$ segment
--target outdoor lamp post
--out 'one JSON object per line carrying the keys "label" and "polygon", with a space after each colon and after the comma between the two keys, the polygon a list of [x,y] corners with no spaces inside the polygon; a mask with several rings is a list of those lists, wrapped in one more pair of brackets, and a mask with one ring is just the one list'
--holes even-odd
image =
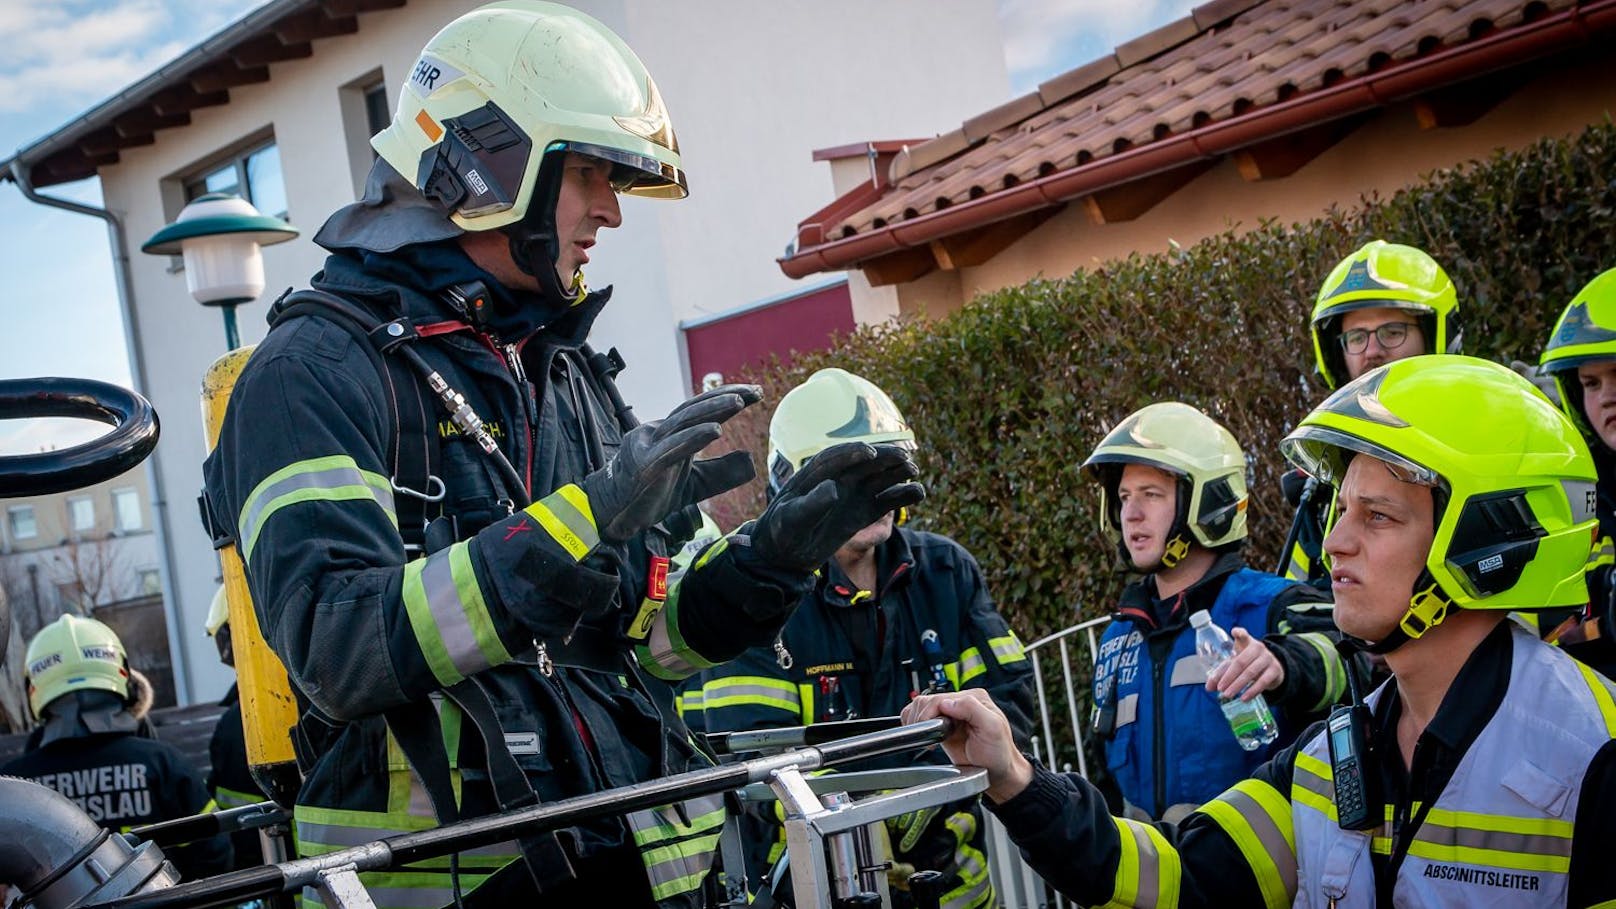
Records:
{"label": "outdoor lamp post", "polygon": [[263,291],[265,284],[261,247],[294,239],[299,231],[283,220],[261,214],[249,202],[233,194],[207,193],[187,204],[173,223],[156,232],[141,248],[144,253],[159,255],[183,255],[188,291],[200,304],[221,308],[224,318],[227,343],[232,351],[240,346],[236,322],[235,306],[255,300]]}

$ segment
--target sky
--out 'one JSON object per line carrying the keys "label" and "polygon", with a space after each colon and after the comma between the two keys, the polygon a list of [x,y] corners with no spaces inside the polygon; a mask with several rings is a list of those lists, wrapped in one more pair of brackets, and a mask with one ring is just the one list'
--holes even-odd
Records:
{"label": "sky", "polygon": [[[60,127],[261,4],[262,0],[0,0],[0,83],[0,160]],[[0,303],[0,379],[57,376],[87,377],[129,386],[131,378],[105,226],[98,219],[44,207],[25,200],[14,184],[0,182],[0,274],[7,284]],[[1036,90],[1039,83],[1109,52],[1116,45],[1187,14],[1194,4],[1188,0],[997,0],[1013,96]],[[0,455],[76,444],[99,435],[105,428],[77,420],[0,421]],[[45,189],[41,192],[99,206],[99,187],[94,179]],[[938,124],[941,132],[956,124]]]}

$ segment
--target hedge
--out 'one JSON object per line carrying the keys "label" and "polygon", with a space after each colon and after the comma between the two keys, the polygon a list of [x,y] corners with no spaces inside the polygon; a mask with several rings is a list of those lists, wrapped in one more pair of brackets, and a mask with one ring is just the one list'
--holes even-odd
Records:
{"label": "hedge", "polygon": [[[1325,393],[1314,372],[1307,322],[1318,286],[1335,262],[1366,241],[1377,237],[1422,247],[1445,266],[1459,290],[1466,353],[1502,361],[1535,360],[1560,310],[1582,284],[1616,261],[1616,127],[1607,121],[1569,139],[1551,140],[1429,175],[1417,186],[1300,224],[1265,223],[1152,255],[1136,255],[1058,280],[1038,280],[985,295],[946,318],[862,328],[825,349],[757,368],[743,380],[762,384],[771,403],[818,368],[835,365],[865,376],[891,393],[920,437],[919,459],[931,496],[917,512],[916,526],[953,536],[977,556],[1002,612],[1027,641],[1110,610],[1123,580],[1114,551],[1097,530],[1097,491],[1078,468],[1106,429],[1141,405],[1175,398],[1203,409],[1227,426],[1244,445],[1253,470],[1248,561],[1272,569],[1291,517],[1277,485],[1283,462],[1276,443]],[[731,422],[724,444],[749,448],[762,466],[770,408],[767,403]],[[715,516],[726,529],[762,509],[762,482],[756,481],[714,503]]]}

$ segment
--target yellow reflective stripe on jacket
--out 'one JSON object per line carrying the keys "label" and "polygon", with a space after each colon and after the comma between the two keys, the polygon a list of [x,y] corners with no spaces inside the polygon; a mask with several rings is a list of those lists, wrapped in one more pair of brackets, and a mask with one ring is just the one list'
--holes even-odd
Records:
{"label": "yellow reflective stripe on jacket", "polygon": [[333,455],[296,462],[277,471],[259,483],[248,497],[238,517],[237,528],[241,540],[243,561],[249,560],[263,527],[271,515],[290,505],[311,501],[371,501],[378,505],[396,529],[397,521],[391,484],[380,474],[360,469],[352,457],[347,455]]}
{"label": "yellow reflective stripe on jacket", "polygon": [[801,707],[797,686],[787,681],[761,676],[729,676],[709,680],[703,687],[703,710],[714,710],[737,706],[756,707],[784,711],[796,716],[800,713]]}
{"label": "yellow reflective stripe on jacket", "polygon": [[681,691],[676,706],[677,712],[681,718],[687,718],[704,710],[704,689],[697,688]]}
{"label": "yellow reflective stripe on jacket", "polygon": [[1609,684],[1604,677],[1580,661],[1576,661],[1575,666],[1580,672],[1589,688],[1593,698],[1599,709],[1607,730],[1612,738],[1616,738],[1616,702],[1613,697]]}
{"label": "yellow reflective stripe on jacket", "polygon": [[1240,782],[1197,810],[1211,818],[1236,844],[1255,878],[1267,909],[1279,909],[1291,905],[1297,890],[1297,863],[1290,805],[1281,794],[1265,783],[1248,779]]}
{"label": "yellow reflective stripe on jacket", "polygon": [[1329,766],[1321,760],[1298,749],[1293,767],[1291,798],[1295,801],[1319,811],[1334,821],[1338,819],[1334,801],[1333,775]]}
{"label": "yellow reflective stripe on jacket", "polygon": [[1556,819],[1528,818],[1455,811],[1433,808],[1415,833],[1408,851],[1410,855],[1432,860],[1514,870],[1565,873],[1569,871],[1572,846],[1572,822]]}
{"label": "yellow reflective stripe on jacket", "polygon": [[534,518],[544,530],[576,560],[581,562],[599,543],[599,534],[587,496],[577,485],[569,484],[526,507],[525,512]]}
{"label": "yellow reflective stripe on jacket", "polygon": [[1133,907],[1140,909],[1172,909],[1178,905],[1182,874],[1180,855],[1153,826],[1113,816],[1112,820],[1118,829],[1121,852],[1112,899],[1102,909]]}
{"label": "yellow reflective stripe on jacket", "polygon": [[1296,542],[1292,548],[1284,575],[1287,579],[1305,582],[1310,579],[1311,567],[1311,561],[1304,546],[1300,542]]}
{"label": "yellow reflective stripe on jacket", "polygon": [[963,651],[957,664],[950,664],[958,668],[949,677],[955,681],[956,689],[985,674],[987,669],[985,661],[979,649],[971,646]]}
{"label": "yellow reflective stripe on jacket", "polygon": [[1014,633],[991,638],[987,641],[997,663],[1002,666],[1012,663],[1025,661],[1026,657],[1024,647]]}
{"label": "yellow reflective stripe on jacket", "polygon": [[627,819],[646,870],[654,898],[660,900],[698,889],[712,868],[726,815],[721,796],[711,796],[687,801],[682,804],[691,821],[685,824],[672,806],[629,814]]}
{"label": "yellow reflective stripe on jacket", "polygon": [[993,904],[994,892],[989,872],[987,856],[973,845],[978,826],[976,818],[970,812],[956,812],[945,819],[945,826],[955,835],[954,871],[960,878],[961,884],[943,894],[940,901],[941,909],[975,909]]}
{"label": "yellow reflective stripe on jacket", "polygon": [[1605,566],[1616,564],[1616,543],[1610,536],[1601,536],[1592,548],[1585,570],[1590,571]]}
{"label": "yellow reflective stripe on jacket", "polygon": [[1347,688],[1346,669],[1342,659],[1334,644],[1327,635],[1321,632],[1306,632],[1289,635],[1314,648],[1319,653],[1325,673],[1325,686],[1320,698],[1308,711],[1315,711],[1335,703],[1345,694]]}
{"label": "yellow reflective stripe on jacket", "polygon": [[665,681],[677,682],[716,665],[702,656],[686,642],[679,627],[680,586],[672,586],[662,609],[656,615],[645,643],[635,645],[634,651],[639,664],[651,674]]}
{"label": "yellow reflective stripe on jacket", "polygon": [[256,804],[268,800],[260,793],[247,793],[235,790],[222,786],[217,786],[214,795],[214,801],[220,809],[238,808]]}
{"label": "yellow reflective stripe on jacket", "polygon": [[404,568],[402,595],[410,625],[424,657],[438,682],[446,688],[493,666],[508,662],[512,658],[500,640],[473,568],[470,551],[471,541],[463,541],[423,559],[410,562]]}

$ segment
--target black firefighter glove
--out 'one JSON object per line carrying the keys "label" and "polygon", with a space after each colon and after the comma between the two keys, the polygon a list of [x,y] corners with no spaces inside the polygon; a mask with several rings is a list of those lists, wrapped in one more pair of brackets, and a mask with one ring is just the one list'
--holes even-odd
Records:
{"label": "black firefighter glove", "polygon": [[627,433],[612,460],[604,468],[587,476],[580,484],[586,495],[602,542],[621,544],[682,508],[736,487],[754,478],[755,472],[749,453],[737,450],[716,458],[693,460],[697,452],[720,437],[721,424],[761,399],[761,389],[754,385],[724,385],[685,401],[662,420],[645,423]]}
{"label": "black firefighter glove", "polygon": [[849,442],[830,447],[812,457],[802,469],[790,477],[759,518],[751,532],[751,546],[758,557],[773,568],[807,574],[820,567],[858,531],[890,512],[919,503],[925,496],[924,486],[914,480],[919,470],[908,452],[897,446]]}

